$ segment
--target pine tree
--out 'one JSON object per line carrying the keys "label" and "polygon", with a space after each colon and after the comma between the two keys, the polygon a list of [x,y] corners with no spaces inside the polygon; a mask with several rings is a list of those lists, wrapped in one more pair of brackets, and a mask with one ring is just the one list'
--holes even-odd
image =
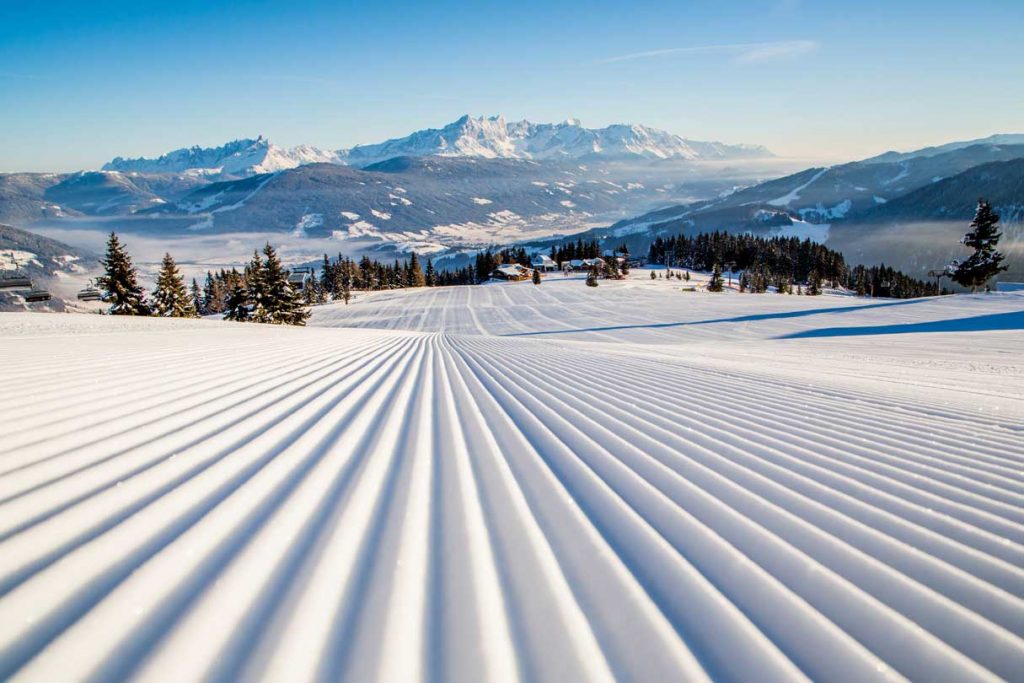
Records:
{"label": "pine tree", "polygon": [[191,284],[190,295],[197,315],[206,315],[205,301],[204,303],[202,292],[199,287],[194,277]]}
{"label": "pine tree", "polygon": [[149,308],[145,301],[144,292],[138,282],[138,274],[129,255],[121,244],[116,234],[112,232],[108,241],[106,256],[101,262],[105,269],[105,274],[96,279],[99,287],[104,290],[103,300],[111,303],[109,313],[113,315],[149,315]]}
{"label": "pine tree", "polygon": [[541,285],[541,277],[539,269],[534,269],[532,275],[532,280],[533,284],[537,285]]}
{"label": "pine tree", "polygon": [[288,273],[283,267],[274,249],[268,242],[263,249],[264,260],[260,275],[259,281],[264,299],[262,303],[266,320],[257,321],[278,324],[304,325],[309,313],[299,295],[288,281]]}
{"label": "pine tree", "polygon": [[651,272],[650,270],[650,279],[653,280],[657,279],[657,277],[656,272],[652,270]]}
{"label": "pine tree", "polygon": [[308,283],[303,290],[303,295],[307,306],[318,305],[325,302],[325,293],[320,283],[320,280],[314,276],[310,278]]}
{"label": "pine tree", "polygon": [[246,294],[247,309],[248,313],[246,319],[258,323],[271,323],[271,313],[270,296],[267,290],[263,263],[258,251],[254,250],[253,256],[244,271],[244,290]]}
{"label": "pine tree", "polygon": [[585,284],[589,287],[598,287],[597,274],[597,268],[593,266],[589,269]]}
{"label": "pine tree", "polygon": [[413,251],[408,266],[408,276],[406,285],[409,287],[422,287],[426,286],[426,279],[419,262],[417,255]]}
{"label": "pine tree", "polygon": [[153,297],[153,314],[162,317],[197,317],[197,313],[179,270],[169,253],[165,253]]}
{"label": "pine tree", "polygon": [[821,278],[818,271],[814,270],[810,274],[806,291],[807,295],[815,296],[821,294]]}
{"label": "pine tree", "polygon": [[717,263],[713,265],[712,275],[708,285],[708,292],[723,292],[723,284],[720,267]]}
{"label": "pine tree", "polygon": [[204,286],[203,294],[204,308],[207,314],[214,314],[224,312],[227,295],[225,283],[222,279],[214,277],[212,273],[208,271]]}
{"label": "pine tree", "polygon": [[425,283],[427,287],[433,287],[437,285],[437,278],[432,261],[432,259],[428,258],[425,274]]}
{"label": "pine tree", "polygon": [[951,278],[962,286],[970,287],[972,292],[1008,267],[1001,264],[1005,257],[996,248],[1001,236],[998,225],[1000,218],[985,199],[979,199],[975,216],[970,225],[970,230],[961,241],[963,245],[974,249],[974,253],[961,263],[951,264]]}
{"label": "pine tree", "polygon": [[244,277],[232,278],[229,286],[224,311],[224,319],[241,322],[245,322],[250,320],[250,303],[249,294],[246,288]]}

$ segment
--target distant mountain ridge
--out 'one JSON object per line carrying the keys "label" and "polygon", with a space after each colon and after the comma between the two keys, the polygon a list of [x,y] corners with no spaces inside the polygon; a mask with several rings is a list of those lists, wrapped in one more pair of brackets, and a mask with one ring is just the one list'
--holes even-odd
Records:
{"label": "distant mountain ridge", "polygon": [[362,145],[338,153],[353,165],[366,165],[398,156],[462,156],[542,160],[635,159],[670,159],[693,160],[759,158],[775,156],[765,148],[755,145],[727,145],[723,143],[688,140],[668,132],[636,124],[617,124],[598,129],[586,128],[577,119],[569,119],[560,123],[509,122],[502,116],[472,118],[467,115],[440,129],[421,130],[408,136],[372,145]]}
{"label": "distant mountain ridge", "polygon": [[101,167],[103,171],[149,174],[195,174],[235,178],[279,171],[313,163],[331,163],[362,167],[397,157],[443,156],[567,161],[648,159],[709,160],[729,160],[773,157],[772,153],[762,146],[690,140],[664,131],[640,125],[618,124],[597,129],[585,128],[576,118],[553,124],[526,121],[508,122],[503,116],[477,117],[466,115],[441,128],[420,130],[405,137],[334,151],[304,145],[291,148],[278,147],[265,138],[241,139],[213,148],[192,147],[175,150],[156,158],[116,158]]}
{"label": "distant mountain ridge", "polygon": [[142,157],[136,158],[117,157],[103,166],[101,170],[128,173],[157,174],[165,173],[178,174],[190,173],[239,177],[279,171],[310,163],[341,163],[340,157],[335,153],[304,145],[288,149],[278,147],[260,135],[257,139],[239,139],[214,148],[202,148],[197,146],[175,150],[154,159]]}

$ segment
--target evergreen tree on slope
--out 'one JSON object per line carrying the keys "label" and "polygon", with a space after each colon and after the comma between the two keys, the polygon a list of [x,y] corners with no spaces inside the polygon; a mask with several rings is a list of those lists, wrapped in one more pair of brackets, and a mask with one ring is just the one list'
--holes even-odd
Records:
{"label": "evergreen tree on slope", "polygon": [[411,287],[423,287],[427,285],[426,279],[415,252],[413,252],[409,261],[408,276],[406,286]]}
{"label": "evergreen tree on slope", "polygon": [[187,290],[180,272],[169,253],[165,253],[153,297],[153,314],[162,317],[195,318],[197,314],[192,299]]}
{"label": "evergreen tree on slope", "polygon": [[129,255],[121,244],[116,234],[112,232],[108,241],[106,255],[101,261],[106,273],[97,279],[98,286],[105,291],[103,300],[111,304],[108,312],[113,315],[149,315],[149,308],[145,302],[144,291],[138,283],[138,274]]}
{"label": "evergreen tree on slope", "polygon": [[998,225],[1000,218],[985,199],[979,199],[975,216],[970,225],[971,230],[963,237],[961,244],[974,249],[974,253],[961,263],[953,262],[951,278],[962,286],[970,287],[972,292],[999,273],[1006,270],[1007,266],[1002,265],[1004,257],[996,248],[1001,236]]}
{"label": "evergreen tree on slope", "polygon": [[720,267],[717,263],[713,265],[712,275],[708,285],[708,292],[723,292],[723,284]]}
{"label": "evergreen tree on slope", "polygon": [[228,288],[228,292],[224,310],[224,319],[241,322],[249,321],[250,317],[250,309],[249,296],[245,284],[245,280],[241,277],[231,278]]}
{"label": "evergreen tree on slope", "polygon": [[202,292],[194,277],[191,284],[190,295],[196,312],[199,316],[207,314],[206,307]]}
{"label": "evergreen tree on slope", "polygon": [[283,267],[274,249],[268,242],[263,251],[264,261],[260,279],[264,300],[262,305],[266,315],[266,322],[277,324],[304,325],[309,314],[299,294],[288,281],[288,273]]}

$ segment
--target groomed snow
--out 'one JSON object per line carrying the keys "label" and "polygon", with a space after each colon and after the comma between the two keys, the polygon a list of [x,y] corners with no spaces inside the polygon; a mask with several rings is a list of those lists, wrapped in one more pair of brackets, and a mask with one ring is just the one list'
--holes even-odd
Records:
{"label": "groomed snow", "polygon": [[637,270],[634,280],[588,288],[578,279],[373,294],[316,309],[309,328],[75,315],[0,314],[0,353],[5,360],[0,427],[0,679],[28,681],[585,680],[1021,680],[1024,655],[1024,293],[902,301],[678,291],[688,283],[655,279]]}

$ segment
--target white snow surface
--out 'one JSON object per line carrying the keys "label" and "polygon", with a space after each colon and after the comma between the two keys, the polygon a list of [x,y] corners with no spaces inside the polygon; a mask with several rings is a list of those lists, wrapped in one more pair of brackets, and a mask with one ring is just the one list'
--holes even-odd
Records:
{"label": "white snow surface", "polygon": [[585,287],[582,279],[548,276],[540,286],[525,283],[361,294],[352,303],[316,307],[309,328],[79,315],[0,313],[0,353],[5,360],[0,427],[0,679],[19,681],[291,681],[336,680],[567,681],[1020,680],[1024,659],[1024,293],[904,301],[682,292],[683,283],[634,271],[632,280]]}

